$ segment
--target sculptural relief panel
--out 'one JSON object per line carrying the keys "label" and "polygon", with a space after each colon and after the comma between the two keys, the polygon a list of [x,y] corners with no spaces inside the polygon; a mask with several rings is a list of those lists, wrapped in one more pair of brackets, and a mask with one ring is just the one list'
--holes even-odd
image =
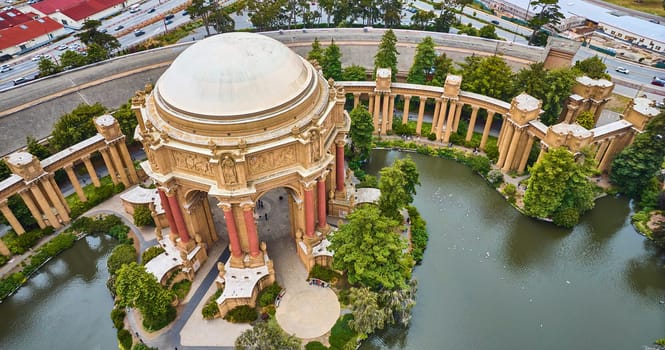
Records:
{"label": "sculptural relief panel", "polygon": [[213,170],[208,158],[200,155],[191,153],[173,152],[172,155],[174,164],[177,169],[195,173],[209,176],[213,176]]}
{"label": "sculptural relief panel", "polygon": [[296,151],[297,153],[296,145],[287,145],[289,146],[279,148],[271,151],[267,151],[250,155],[247,158],[248,167],[250,176],[256,175],[268,171],[273,171],[279,168],[287,167],[293,165],[297,162],[297,158]]}

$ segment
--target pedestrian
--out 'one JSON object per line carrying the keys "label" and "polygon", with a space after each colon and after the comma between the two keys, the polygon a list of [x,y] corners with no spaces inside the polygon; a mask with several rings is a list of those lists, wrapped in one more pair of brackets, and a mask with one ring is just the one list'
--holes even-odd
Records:
{"label": "pedestrian", "polygon": [[268,216],[266,212],[264,215],[266,221],[267,219],[268,221]]}

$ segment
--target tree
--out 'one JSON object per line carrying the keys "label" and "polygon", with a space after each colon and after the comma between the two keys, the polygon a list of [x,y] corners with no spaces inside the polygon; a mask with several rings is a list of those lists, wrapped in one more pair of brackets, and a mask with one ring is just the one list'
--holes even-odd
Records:
{"label": "tree", "polygon": [[135,249],[133,245],[129,244],[120,244],[115,247],[112,251],[107,260],[107,268],[110,275],[115,275],[118,270],[124,265],[132,263],[137,261],[137,254]]}
{"label": "tree", "polygon": [[155,224],[152,214],[150,210],[147,206],[142,205],[135,207],[133,215],[133,221],[136,226],[154,226]]}
{"label": "tree", "polygon": [[349,133],[351,140],[351,145],[352,159],[359,162],[364,162],[368,160],[372,144],[372,137],[374,130],[373,117],[363,105],[359,105],[350,112],[351,126]]}
{"label": "tree", "polygon": [[165,252],[165,249],[163,248],[159,245],[155,245],[148,248],[142,253],[141,260],[142,265],[145,265],[151,260]]}
{"label": "tree", "polygon": [[405,327],[409,324],[411,317],[411,308],[416,305],[415,298],[417,290],[417,280],[411,279],[405,288],[390,290],[384,290],[379,293],[379,302],[387,312],[387,321],[389,324],[393,324],[397,323]]}
{"label": "tree", "polygon": [[275,28],[287,21],[286,15],[283,13],[282,8],[286,9],[286,0],[248,0],[245,2],[250,13],[249,17],[254,27],[255,27],[260,31],[264,31],[271,28]]}
{"label": "tree", "polygon": [[109,34],[101,32],[98,29],[102,24],[100,20],[86,20],[83,25],[80,33],[75,35],[77,37],[88,47],[93,44],[99,45],[103,48],[108,52],[110,52],[120,47],[119,41],[113,36]]}
{"label": "tree", "polygon": [[232,32],[235,28],[235,22],[228,11],[225,8],[219,7],[209,15],[209,20],[215,30],[219,33]]}
{"label": "tree", "polygon": [[365,286],[360,288],[351,288],[349,293],[351,311],[353,318],[349,323],[350,328],[359,333],[361,340],[366,338],[368,334],[372,333],[377,329],[383,329],[388,317],[386,310],[378,305],[379,293],[372,291]]}
{"label": "tree", "polygon": [[480,37],[485,38],[491,39],[500,40],[500,37],[496,34],[494,25],[488,24],[490,25],[486,25],[481,28],[480,29],[478,33]]}
{"label": "tree", "polygon": [[596,79],[606,79],[611,80],[611,76],[606,73],[607,67],[600,57],[596,55],[580,61],[576,61],[573,67],[577,74],[578,75],[585,75],[591,78]]}
{"label": "tree", "polygon": [[561,113],[564,103],[570,94],[575,83],[575,77],[576,73],[571,69],[567,68],[551,70],[546,70],[543,63],[534,63],[520,70],[515,77],[513,90],[514,88],[515,93],[522,91],[542,101],[542,108],[545,112],[541,116],[541,121],[547,125],[551,125],[557,122]]}
{"label": "tree", "polygon": [[631,197],[638,198],[649,181],[657,172],[661,167],[665,153],[665,141],[663,140],[665,135],[665,112],[661,112],[648,123],[644,132],[636,136],[632,144],[623,150],[612,163],[612,170],[610,174],[610,181],[619,187],[622,192]]}
{"label": "tree", "polygon": [[88,64],[99,62],[105,60],[109,57],[109,51],[102,46],[94,43],[88,46],[86,50],[86,60]]}
{"label": "tree", "polygon": [[250,350],[254,349],[258,350],[269,349],[292,350],[297,350],[301,349],[301,340],[295,336],[286,334],[276,323],[261,321],[255,324],[254,327],[243,332],[235,341],[235,348],[239,350]]}
{"label": "tree", "polygon": [[345,81],[363,81],[367,80],[367,74],[365,68],[361,66],[357,65],[350,65],[352,66],[345,67],[343,71],[342,78]]}
{"label": "tree", "polygon": [[473,4],[474,0],[452,0],[456,5],[460,7],[460,12],[463,12],[464,6],[465,8],[468,4],[469,5]]}
{"label": "tree", "polygon": [[42,57],[39,62],[38,65],[39,75],[40,77],[44,77],[52,75],[58,73],[62,71],[62,68],[58,65],[56,64],[50,59]]}
{"label": "tree", "polygon": [[28,136],[26,140],[27,148],[28,152],[36,157],[40,160],[44,159],[51,155],[51,153],[46,146],[42,145],[38,140],[31,136]]}
{"label": "tree", "polygon": [[323,62],[323,50],[320,45],[320,43],[317,37],[314,38],[316,39],[312,42],[311,46],[312,48],[308,54],[307,57],[308,60],[315,60],[319,63],[317,64],[322,64]]}
{"label": "tree", "polygon": [[4,180],[9,177],[10,177],[12,173],[11,171],[5,162],[4,159],[0,159],[0,181]]}
{"label": "tree", "polygon": [[321,64],[323,73],[326,78],[332,78],[337,81],[341,81],[342,77],[342,70],[341,59],[342,55],[339,46],[335,45],[334,40],[332,40],[330,45],[324,50],[323,58],[323,62]]}
{"label": "tree", "polygon": [[70,146],[82,141],[95,135],[97,131],[91,120],[95,117],[100,116],[106,112],[106,108],[97,102],[96,104],[92,105],[81,104],[69,113],[65,114],[55,123],[54,128],[49,141],[50,145],[57,151],[62,150]]}
{"label": "tree", "polygon": [[435,19],[434,26],[435,31],[448,33],[451,27],[455,25],[458,21],[456,15],[454,11],[448,7],[446,7],[441,4],[435,3],[434,6],[440,10],[439,16]]}
{"label": "tree", "polygon": [[138,122],[134,113],[131,109],[131,105],[129,102],[124,104],[116,111],[112,113],[113,117],[118,121],[121,130],[124,135],[126,135],[125,141],[128,145],[136,141],[134,139],[132,136],[138,124]]}
{"label": "tree", "polygon": [[431,37],[425,37],[417,46],[414,60],[407,77],[407,82],[409,83],[425,85],[430,85],[434,72],[437,55],[436,55],[434,42]]}
{"label": "tree", "polygon": [[397,67],[397,56],[399,53],[396,48],[397,39],[393,31],[390,29],[383,34],[377,53],[374,55],[374,76],[375,78],[377,68],[390,68],[392,73],[392,81],[395,81],[398,72]]}
{"label": "tree", "polygon": [[66,50],[60,57],[60,63],[63,68],[67,69],[79,67],[85,65],[87,62],[87,57],[75,51],[71,50]]}
{"label": "tree", "polygon": [[383,22],[386,27],[391,28],[400,25],[401,21],[401,17],[403,2],[400,0],[384,0],[380,2],[380,9],[383,16]]}
{"label": "tree", "polygon": [[454,74],[453,59],[448,58],[446,54],[442,52],[435,60],[434,74],[432,80],[432,86],[444,86],[446,78],[448,74]]}
{"label": "tree", "polygon": [[594,114],[589,111],[582,111],[577,117],[577,118],[576,122],[581,126],[587,129],[593,129],[595,122],[594,118]]}
{"label": "tree", "polygon": [[530,5],[534,11],[535,15],[529,20],[529,24],[533,31],[529,41],[530,46],[533,43],[537,36],[537,34],[543,26],[548,25],[553,26],[559,24],[564,17],[560,10],[560,6],[558,4],[558,0],[535,0],[530,2]]}
{"label": "tree", "polygon": [[[586,179],[593,173],[595,165],[594,158],[586,149],[577,161],[571,152],[562,146],[548,151],[539,162],[533,166],[524,197],[524,208],[527,215],[540,218],[547,218],[559,216],[563,214],[569,215],[571,210],[576,211],[578,220],[580,214],[594,207],[595,186]],[[566,227],[570,227],[570,221],[568,221]]]}
{"label": "tree", "polygon": [[143,322],[144,327],[150,330],[160,329],[170,322],[175,316],[175,309],[171,304],[176,296],[172,291],[162,287],[153,275],[145,270],[145,267],[134,262],[124,265],[118,270],[115,285],[118,305],[122,307],[135,307],[140,311],[144,319]]}
{"label": "tree", "polygon": [[482,57],[474,56],[466,57],[465,63],[461,64],[462,68],[462,90],[476,93],[500,99],[504,101],[509,101],[514,96],[513,87],[513,74],[511,69],[501,57],[494,55],[492,56]]}
{"label": "tree", "polygon": [[434,20],[436,19],[436,14],[432,11],[417,10],[415,14],[412,15],[411,20],[412,24],[415,29],[425,30],[428,25]]}
{"label": "tree", "polygon": [[406,207],[412,200],[411,194],[407,192],[407,180],[399,167],[393,164],[393,166],[384,168],[380,170],[379,187],[381,193],[378,204],[382,214],[393,219],[401,221],[401,217],[400,210]]}
{"label": "tree", "polygon": [[410,196],[409,203],[413,202],[413,198],[416,194],[416,186],[420,185],[419,177],[419,173],[415,163],[409,155],[405,158],[396,160],[392,166],[400,170],[402,176],[405,180],[405,189],[406,193]]}
{"label": "tree", "polygon": [[335,269],[346,271],[350,284],[359,283],[374,290],[404,288],[411,275],[413,264],[412,258],[407,251],[407,243],[399,233],[401,228],[396,220],[383,216],[378,208],[372,205],[366,205],[358,208],[347,216],[347,223],[340,226],[338,231],[330,238],[331,244],[330,249],[336,253],[332,264]]}

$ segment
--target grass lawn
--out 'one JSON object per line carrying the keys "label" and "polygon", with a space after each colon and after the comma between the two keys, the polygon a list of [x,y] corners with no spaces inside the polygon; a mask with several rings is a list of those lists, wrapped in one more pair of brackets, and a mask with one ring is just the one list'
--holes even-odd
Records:
{"label": "grass lawn", "polygon": [[632,9],[647,13],[661,16],[665,16],[665,9],[663,6],[663,0],[643,0],[639,3],[634,0],[602,0],[605,2],[617,5],[623,7]]}

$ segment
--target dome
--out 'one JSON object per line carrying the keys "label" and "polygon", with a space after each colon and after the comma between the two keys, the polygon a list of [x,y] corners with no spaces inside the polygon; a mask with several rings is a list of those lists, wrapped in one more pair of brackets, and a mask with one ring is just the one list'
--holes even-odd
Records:
{"label": "dome", "polygon": [[289,103],[310,89],[313,74],[306,61],[280,42],[262,35],[249,33],[226,33],[207,38],[196,43],[179,55],[161,77],[155,87],[158,97],[163,104],[177,113],[203,119],[225,119],[230,117],[251,115],[271,110]]}

